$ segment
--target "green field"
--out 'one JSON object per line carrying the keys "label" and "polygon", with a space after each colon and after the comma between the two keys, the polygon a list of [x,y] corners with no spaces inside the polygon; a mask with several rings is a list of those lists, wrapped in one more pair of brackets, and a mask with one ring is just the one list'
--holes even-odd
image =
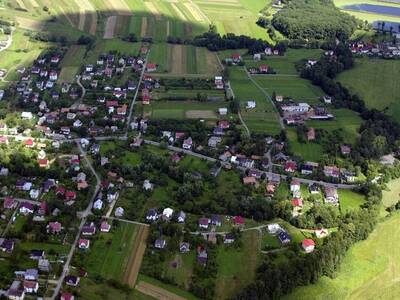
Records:
{"label": "green field", "polygon": [[136,225],[121,222],[114,225],[114,227],[110,233],[100,233],[96,240],[92,241],[88,256],[86,256],[84,262],[85,268],[91,276],[100,275],[105,278],[119,280],[123,278],[128,259],[133,245],[135,241],[136,234],[138,229]]}
{"label": "green field", "polygon": [[[235,95],[235,98],[239,100],[241,104],[241,113],[244,120],[250,131],[259,132],[266,132],[272,134],[276,134],[280,132],[280,129],[277,114],[270,101],[265,96],[248,78],[244,69],[240,67],[230,67],[229,71],[230,73],[230,80],[231,86]],[[256,102],[256,108],[251,110],[246,111],[245,107],[248,100],[252,100]]]}
{"label": "green field", "polygon": [[344,212],[356,209],[359,209],[361,205],[365,202],[365,198],[364,195],[355,192],[351,190],[349,190],[339,189],[338,192],[340,204],[341,211],[344,213]]}
{"label": "green field", "polygon": [[353,246],[347,254],[335,279],[323,277],[315,284],[310,286],[297,288],[292,294],[283,298],[284,300],[311,299],[329,299],[336,300],[351,299],[355,300],[374,299],[380,299],[384,300],[397,299],[400,292],[400,287],[398,284],[398,280],[400,272],[400,250],[398,252],[400,232],[400,214],[395,215],[379,224],[367,240],[361,242]]}
{"label": "green field", "polygon": [[62,61],[60,65],[62,69],[58,81],[59,83],[66,82],[70,83],[74,82],[75,78],[79,70],[86,52],[86,48],[83,46],[74,45],[69,48]]}
{"label": "green field", "polygon": [[352,92],[359,95],[365,102],[369,108],[375,108],[381,110],[386,110],[388,114],[392,116],[395,120],[400,121],[400,85],[398,81],[398,75],[400,71],[400,61],[396,60],[388,60],[363,58],[356,60],[356,65],[353,69],[344,72],[339,75],[338,80]]}
{"label": "green field", "polygon": [[400,178],[390,181],[387,185],[387,189],[382,192],[383,194],[383,204],[385,207],[389,207],[397,203],[400,199]]}
{"label": "green field", "polygon": [[261,260],[259,252],[259,232],[253,230],[242,234],[243,247],[239,250],[229,246],[223,246],[219,248],[217,260],[219,267],[216,283],[216,288],[215,299],[228,299],[233,296],[239,291],[253,281],[255,277],[255,272]]}
{"label": "green field", "polygon": [[288,127],[286,133],[287,131],[287,137],[289,141],[289,144],[291,151],[297,155],[300,155],[304,160],[313,161],[317,161],[322,157],[323,153],[323,149],[322,145],[314,142],[310,142],[302,143],[298,142],[296,128],[292,127]]}
{"label": "green field", "polygon": [[353,144],[355,143],[358,137],[358,130],[362,122],[362,120],[356,112],[346,109],[330,109],[330,112],[336,117],[332,120],[320,121],[315,120],[306,122],[307,126],[312,127],[316,129],[323,129],[328,131],[332,131],[336,129],[340,129],[346,143]]}
{"label": "green field", "polygon": [[187,101],[152,101],[150,105],[144,106],[144,114],[148,117],[155,119],[166,119],[170,118],[177,119],[208,119],[215,120],[220,118],[217,112],[218,108],[224,107],[228,107],[230,103],[222,102],[209,102]]}

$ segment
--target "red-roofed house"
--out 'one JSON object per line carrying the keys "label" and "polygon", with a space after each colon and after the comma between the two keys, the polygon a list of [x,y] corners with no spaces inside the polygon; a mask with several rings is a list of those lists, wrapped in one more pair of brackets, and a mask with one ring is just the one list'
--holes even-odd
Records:
{"label": "red-roofed house", "polygon": [[247,185],[255,185],[257,182],[256,178],[251,176],[247,176],[249,177],[244,177],[243,179],[243,183]]}
{"label": "red-roofed house", "polygon": [[235,216],[234,218],[233,216],[233,221],[236,226],[243,226],[245,223],[245,219],[243,217],[239,216]]}
{"label": "red-roofed house", "polygon": [[241,55],[237,53],[235,53],[231,55],[231,58],[234,63],[237,63],[241,61],[242,59]]}
{"label": "red-roofed house", "polygon": [[87,239],[79,239],[78,247],[81,249],[88,249],[90,245],[90,241]]}
{"label": "red-roofed house", "polygon": [[45,159],[38,159],[38,161],[39,167],[44,168],[50,167],[49,166],[49,160]]}
{"label": "red-roofed house", "polygon": [[8,144],[8,137],[6,136],[0,136],[0,144]]}
{"label": "red-roofed house", "polygon": [[65,200],[68,201],[72,201],[76,199],[76,192],[74,191],[66,191],[65,194]]}
{"label": "red-roofed house", "polygon": [[313,251],[315,247],[315,242],[311,239],[305,239],[304,241],[303,239],[302,246],[306,253],[309,253],[313,252]]}
{"label": "red-roofed house", "polygon": [[148,63],[146,67],[147,72],[153,72],[157,70],[157,65],[153,63]]}
{"label": "red-roofed house", "polygon": [[57,222],[49,222],[49,224],[47,226],[47,232],[49,233],[56,234],[61,232],[62,228],[62,227],[61,223],[56,221]]}
{"label": "red-roofed house", "polygon": [[103,221],[100,226],[100,231],[103,232],[109,232],[111,227],[110,223],[109,225],[107,221]]}
{"label": "red-roofed house", "polygon": [[34,143],[33,139],[27,139],[25,142],[25,146],[29,148],[30,148],[34,147]]}
{"label": "red-roofed house", "polygon": [[294,198],[292,201],[292,205],[295,207],[302,207],[303,205],[302,199],[300,198]]}
{"label": "red-roofed house", "polygon": [[12,197],[7,197],[4,199],[3,208],[6,209],[12,209],[16,207],[17,203]]}
{"label": "red-roofed house", "polygon": [[286,161],[285,167],[285,171],[288,172],[292,173],[296,171],[297,170],[297,166],[296,162],[292,161],[288,161],[287,163]]}
{"label": "red-roofed house", "polygon": [[308,141],[311,141],[315,140],[316,136],[315,133],[315,129],[313,128],[309,128],[308,132],[307,133],[307,137]]}
{"label": "red-roofed house", "polygon": [[66,292],[62,293],[62,294],[60,299],[63,300],[73,300],[75,299],[73,294],[71,293]]}

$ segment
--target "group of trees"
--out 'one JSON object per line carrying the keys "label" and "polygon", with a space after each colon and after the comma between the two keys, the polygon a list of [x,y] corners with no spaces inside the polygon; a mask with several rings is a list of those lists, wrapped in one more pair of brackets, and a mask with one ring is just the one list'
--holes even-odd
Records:
{"label": "group of trees", "polygon": [[357,22],[354,17],[342,12],[336,7],[331,0],[292,0],[281,10],[274,15],[272,21],[272,25],[278,30],[290,39],[300,39],[307,40],[311,39],[324,40],[332,38],[337,38],[342,41],[347,40],[357,27]]}
{"label": "group of trees", "polygon": [[348,45],[340,44],[335,48],[333,56],[324,56],[317,64],[312,67],[304,67],[301,72],[301,76],[311,80],[313,84],[320,86],[323,91],[334,98],[334,106],[337,108],[347,108],[360,113],[360,116],[365,120],[360,129],[360,138],[355,151],[353,151],[352,156],[355,161],[360,161],[365,158],[376,158],[392,150],[397,147],[395,143],[400,137],[400,125],[382,112],[373,109],[371,110],[367,109],[364,101],[357,95],[352,93],[345,87],[335,80],[336,76],[340,73],[354,66],[354,59]]}

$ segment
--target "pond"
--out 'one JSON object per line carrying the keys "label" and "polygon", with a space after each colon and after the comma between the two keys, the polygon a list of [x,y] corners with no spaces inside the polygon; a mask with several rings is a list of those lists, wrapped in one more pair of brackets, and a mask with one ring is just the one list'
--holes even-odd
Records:
{"label": "pond", "polygon": [[372,13],[386,15],[398,17],[400,17],[400,7],[386,6],[381,5],[363,4],[351,4],[353,5],[348,5],[342,6],[342,9],[357,11],[362,12]]}

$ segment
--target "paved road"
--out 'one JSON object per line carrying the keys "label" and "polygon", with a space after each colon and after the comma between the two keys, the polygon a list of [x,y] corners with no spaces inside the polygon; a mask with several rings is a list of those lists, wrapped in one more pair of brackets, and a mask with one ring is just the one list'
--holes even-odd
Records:
{"label": "paved road", "polygon": [[243,67],[247,75],[247,76],[252,82],[265,96],[271,103],[275,110],[280,124],[281,129],[284,130],[285,128],[285,126],[282,117],[281,117],[277,108],[274,102],[269,94],[254,80],[247,70],[246,67]]}
{"label": "paved road", "polygon": [[127,125],[125,133],[125,135],[123,136],[127,137],[132,117],[133,109],[136,102],[139,91],[143,78],[146,68],[148,60],[148,57],[151,50],[149,50],[146,56],[142,71],[137,86],[136,91],[130,106],[127,121]]}
{"label": "paved road", "polygon": [[64,265],[63,270],[58,280],[52,296],[50,299],[55,300],[58,296],[64,280],[69,271],[69,267],[80,237],[82,229],[86,222],[88,215],[90,215],[92,206],[95,199],[100,189],[101,184],[100,176],[96,172],[93,167],[90,161],[87,157],[86,153],[81,147],[79,142],[77,142],[78,149],[80,150],[81,154],[86,162],[89,168],[95,177],[97,182],[95,189],[93,193],[90,201],[85,211],[83,212],[81,222],[76,235],[74,241],[72,245],[65,264]]}
{"label": "paved road", "polygon": [[[297,177],[290,177],[294,179],[298,179],[302,183],[306,184],[310,184],[315,183],[323,186],[334,187],[344,189],[352,189],[358,187],[358,185],[342,184],[337,184],[314,180]],[[168,146],[167,149],[175,152],[182,153],[203,159],[211,162],[215,162],[220,161],[216,159],[211,157],[210,157],[191,151],[172,146]],[[289,176],[282,174],[256,169],[265,174],[267,178],[273,178],[278,176],[285,181]],[[149,140],[144,140],[145,143],[156,146],[160,146],[160,143]],[[238,166],[237,168],[240,170],[245,171],[248,169],[243,167]]]}

